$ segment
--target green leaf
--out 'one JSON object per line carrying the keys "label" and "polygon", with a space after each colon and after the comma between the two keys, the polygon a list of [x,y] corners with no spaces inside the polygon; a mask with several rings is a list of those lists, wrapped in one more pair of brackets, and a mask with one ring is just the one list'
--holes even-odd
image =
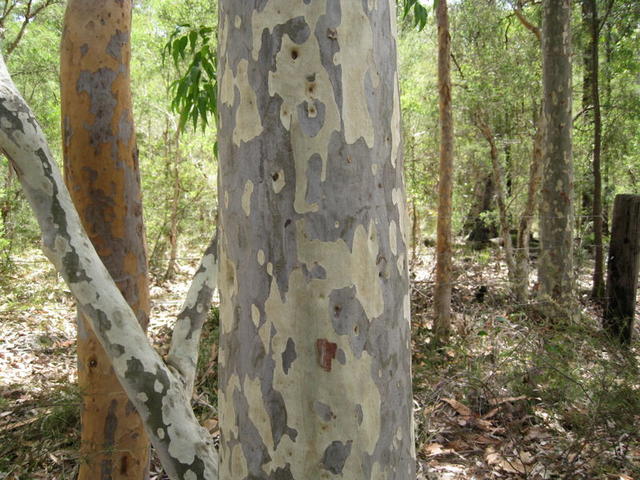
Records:
{"label": "green leaf", "polygon": [[195,130],[200,122],[203,131],[209,123],[209,116],[215,118],[217,114],[217,59],[211,41],[213,28],[205,26],[196,27],[186,24],[176,26],[163,50],[163,63],[168,55],[172,56],[176,69],[181,72],[180,77],[170,84],[169,91],[172,96],[171,109],[180,116],[179,127],[183,131],[190,120]]}

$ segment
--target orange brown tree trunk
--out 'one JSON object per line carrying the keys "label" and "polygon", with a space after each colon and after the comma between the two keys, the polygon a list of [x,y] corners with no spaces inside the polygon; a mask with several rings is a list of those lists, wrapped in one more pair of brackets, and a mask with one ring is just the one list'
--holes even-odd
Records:
{"label": "orange brown tree trunk", "polygon": [[[130,35],[132,2],[128,0],[97,2],[86,0],[70,0],[67,6],[61,52],[63,144],[66,181],[85,228],[100,257],[144,328],[148,323],[149,305],[147,268],[138,161],[130,88]],[[108,357],[83,316],[78,314],[78,372],[82,401],[82,425],[79,479],[140,479],[148,476],[149,444],[142,423],[114,374]]]}
{"label": "orange brown tree trunk", "polygon": [[436,268],[436,282],[434,300],[436,317],[435,330],[438,337],[443,337],[447,336],[451,326],[452,255],[452,230],[451,221],[452,213],[453,157],[454,142],[453,131],[453,118],[451,100],[451,87],[450,64],[451,40],[450,36],[447,4],[446,0],[439,0],[437,7],[438,51],[438,76],[440,123],[440,135],[439,200],[437,225]]}

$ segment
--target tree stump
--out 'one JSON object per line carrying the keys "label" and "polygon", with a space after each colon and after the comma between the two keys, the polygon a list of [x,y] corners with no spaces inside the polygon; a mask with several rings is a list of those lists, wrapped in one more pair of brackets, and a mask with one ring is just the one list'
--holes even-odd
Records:
{"label": "tree stump", "polygon": [[616,196],[614,207],[611,239],[608,259],[607,298],[603,324],[605,330],[624,344],[630,343],[634,318],[640,261],[640,195],[623,194]]}

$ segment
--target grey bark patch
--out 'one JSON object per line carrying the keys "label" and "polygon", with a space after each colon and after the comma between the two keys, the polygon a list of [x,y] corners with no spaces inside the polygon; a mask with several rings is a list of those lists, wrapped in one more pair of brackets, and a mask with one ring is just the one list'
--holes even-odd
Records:
{"label": "grey bark patch", "polygon": [[111,127],[111,123],[117,104],[117,100],[112,90],[112,85],[118,73],[108,68],[101,68],[94,72],[83,70],[79,75],[76,87],[78,93],[88,93],[91,104],[90,110],[96,119],[92,125],[85,124],[85,128],[90,132],[91,143],[97,153],[103,143],[112,143],[114,139]]}
{"label": "grey bark patch", "polygon": [[83,57],[88,53],[89,49],[89,45],[86,43],[84,43],[80,48],[81,57]]}
{"label": "grey bark patch", "polygon": [[255,425],[251,422],[249,414],[249,407],[246,397],[236,389],[233,394],[233,398],[237,413],[236,417],[238,436],[246,462],[249,474],[249,478],[262,478],[262,466],[271,460],[268,450]]}
{"label": "grey bark patch", "polygon": [[326,105],[315,98],[310,102],[306,100],[298,105],[297,108],[298,119],[302,130],[305,135],[309,137],[315,137],[323,127],[326,113]]}
{"label": "grey bark patch", "polygon": [[329,311],[334,329],[337,334],[348,336],[351,349],[356,358],[360,358],[365,346],[367,339],[369,327],[369,321],[363,308],[356,296],[356,291],[355,287],[346,287],[342,289],[335,290],[330,294]]}
{"label": "grey bark patch", "polygon": [[110,351],[111,355],[109,355],[113,358],[116,358],[120,356],[125,353],[125,347],[121,345],[117,344],[112,344],[110,347]]}
{"label": "grey bark patch", "polygon": [[338,349],[336,353],[336,359],[341,365],[345,365],[346,363],[346,355],[344,350],[342,349]]}
{"label": "grey bark patch", "polygon": [[117,136],[119,140],[125,144],[129,144],[134,132],[130,114],[129,110],[124,109],[121,114],[118,125],[118,131]]}
{"label": "grey bark patch", "polygon": [[282,360],[284,373],[287,374],[290,367],[297,357],[297,354],[295,348],[295,343],[292,338],[288,338],[285,349],[282,354]]}
{"label": "grey bark patch", "polygon": [[290,464],[286,464],[284,468],[283,467],[279,467],[269,475],[268,480],[295,480],[290,470]]}
{"label": "grey bark patch", "polygon": [[329,471],[335,475],[341,474],[345,464],[351,452],[352,443],[351,439],[345,443],[338,441],[333,441],[325,450],[322,461],[323,468]]}
{"label": "grey bark patch", "polygon": [[[116,411],[117,409],[117,400],[113,399],[110,403],[106,418],[105,417],[104,432],[104,437],[105,441],[103,447],[107,451],[112,448],[115,442],[115,435],[118,425],[118,419]],[[107,458],[101,462],[101,480],[109,480],[112,478],[113,468],[113,461],[109,458]]]}
{"label": "grey bark patch", "polygon": [[332,421],[335,417],[333,412],[329,406],[321,402],[316,400],[313,405],[315,411],[322,420],[326,422]]}
{"label": "grey bark patch", "polygon": [[117,29],[116,32],[110,39],[108,44],[106,48],[106,52],[118,61],[122,61],[122,50],[129,41],[129,32],[123,32]]}
{"label": "grey bark patch", "polygon": [[322,183],[322,159],[318,153],[312,155],[308,162],[307,171],[307,175],[308,183],[307,187],[306,200],[308,204],[319,203],[322,199],[323,192]]}
{"label": "grey bark patch", "polygon": [[327,273],[324,267],[316,263],[310,266],[312,267],[309,270],[309,266],[305,264],[302,265],[302,269],[307,280],[318,279],[326,279]]}
{"label": "grey bark patch", "polygon": [[297,17],[290,20],[278,27],[279,31],[279,35],[286,34],[290,37],[293,42],[300,44],[306,41],[310,35],[310,30],[308,25],[303,17]]}

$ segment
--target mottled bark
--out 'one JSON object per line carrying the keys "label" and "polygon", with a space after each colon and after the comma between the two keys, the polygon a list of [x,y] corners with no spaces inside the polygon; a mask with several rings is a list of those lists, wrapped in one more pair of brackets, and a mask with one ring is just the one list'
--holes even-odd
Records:
{"label": "mottled bark", "polygon": [[[215,479],[217,475],[217,456],[208,432],[199,425],[189,404],[190,392],[186,389],[187,382],[178,368],[168,367],[150,345],[136,317],[105,268],[86,234],[39,126],[32,113],[18,92],[10,78],[3,60],[0,55],[0,147],[12,163],[22,184],[24,192],[35,213],[42,232],[43,250],[61,274],[75,297],[80,311],[86,316],[101,345],[109,355],[115,374],[144,422],[147,433],[159,456],[165,469],[172,479]],[[191,295],[183,314],[189,316],[208,309],[205,296]],[[204,274],[208,277],[215,272],[215,268],[205,266],[210,262],[205,258],[204,268],[196,278],[196,282],[207,285],[200,280]]]}
{"label": "mottled bark", "polygon": [[219,231],[221,319],[219,380],[220,446],[220,479],[415,479],[410,361],[410,319],[406,240],[409,227],[402,176],[399,93],[397,76],[395,1],[313,0],[269,0],[256,2],[220,1],[219,56],[219,172],[220,218]]}
{"label": "mottled bark", "polygon": [[[146,329],[150,309],[141,193],[135,131],[133,122],[129,67],[130,57],[131,1],[115,2],[95,2],[87,0],[70,0],[67,5],[61,49],[61,87],[64,166],[66,182],[85,229],[107,269],[134,312],[142,328]],[[148,477],[149,443],[141,420],[115,376],[109,359],[83,315],[78,314],[78,381],[82,398],[79,479],[91,480],[96,478],[139,479]]]}
{"label": "mottled bark", "polygon": [[571,300],[573,287],[573,187],[571,72],[571,57],[570,0],[543,0],[543,25],[542,38],[544,109],[545,123],[544,136],[542,192],[540,206],[540,229],[541,251],[538,267],[541,294],[564,304]]}
{"label": "mottled bark", "polygon": [[438,77],[440,132],[440,150],[436,257],[436,278],[434,296],[434,305],[436,317],[434,326],[437,338],[447,336],[451,327],[451,303],[452,281],[452,210],[454,143],[453,114],[451,99],[451,76],[450,71],[451,41],[449,29],[448,9],[446,0],[439,0],[437,4],[438,54]]}

